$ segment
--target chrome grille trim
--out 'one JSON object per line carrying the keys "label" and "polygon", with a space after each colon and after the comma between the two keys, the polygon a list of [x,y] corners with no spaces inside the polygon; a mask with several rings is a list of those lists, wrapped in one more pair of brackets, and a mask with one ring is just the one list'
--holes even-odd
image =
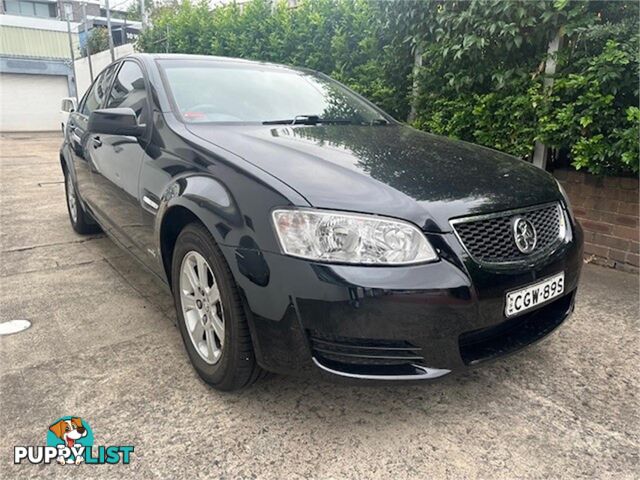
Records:
{"label": "chrome grille trim", "polygon": [[345,364],[364,365],[400,365],[414,362],[421,363],[424,359],[420,348],[405,341],[395,340],[352,338],[329,335],[314,331],[308,331],[310,345],[315,357]]}
{"label": "chrome grille trim", "polygon": [[363,374],[347,372],[333,369],[322,364],[316,357],[311,357],[316,366],[329,373],[343,377],[367,380],[392,380],[400,381],[423,380],[435,379],[450,373],[451,370],[427,367],[420,365],[412,365],[417,371],[422,372],[411,375],[405,375]]}
{"label": "chrome grille trim", "polygon": [[[505,265],[529,263],[552,253],[561,245],[566,235],[566,229],[570,228],[567,215],[559,201],[524,208],[454,219],[449,221],[459,242],[470,257],[476,262],[483,265]],[[511,228],[511,222],[515,216],[522,216],[528,219],[533,223],[538,235],[538,246],[531,254],[522,254],[515,245]],[[562,218],[564,222],[565,232],[560,227]]]}

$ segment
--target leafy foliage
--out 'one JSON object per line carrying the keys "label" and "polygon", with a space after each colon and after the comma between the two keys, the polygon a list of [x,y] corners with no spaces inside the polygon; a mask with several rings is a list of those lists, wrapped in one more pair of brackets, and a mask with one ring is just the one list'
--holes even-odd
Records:
{"label": "leafy foliage", "polygon": [[[127,20],[142,21],[141,0],[135,0],[131,3],[130,3],[126,10],[126,16]],[[152,0],[145,0],[145,12],[148,12],[154,9],[155,2]]]}
{"label": "leafy foliage", "polygon": [[[105,50],[109,48],[109,44],[108,35],[107,29],[103,27],[95,27],[89,31],[87,42],[91,54],[97,53]],[[81,49],[80,53],[82,57],[87,56],[87,44]]]}
{"label": "leafy foliage", "polygon": [[[184,0],[154,8],[151,27],[139,37],[139,49],[152,52],[178,52],[239,57],[296,65],[318,70],[338,79],[399,118],[406,118],[412,105],[415,111],[414,127],[486,145],[522,157],[530,157],[536,139],[554,148],[558,157],[567,156],[574,166],[599,174],[637,173],[640,114],[638,107],[638,50],[639,4],[635,2],[596,2],[531,0],[524,2],[493,0],[450,1],[438,0],[410,0],[381,2],[370,0],[304,0],[292,9],[286,1],[255,0],[240,7],[234,3],[212,9],[207,1]],[[548,44],[556,36],[563,39],[554,76],[545,75]],[[417,51],[423,60],[422,66],[414,71],[414,55]]]}
{"label": "leafy foliage", "polygon": [[242,6],[231,4],[212,10],[207,2],[194,3],[188,0],[155,9],[151,18],[153,26],[141,35],[138,46],[142,51],[159,52],[176,52],[237,57],[290,64],[321,71],[346,84],[398,117],[406,117],[408,110],[407,96],[411,66],[410,47],[395,38],[393,30],[385,29],[384,17],[377,3],[363,0],[323,0],[305,1],[292,10],[285,1],[273,4],[266,0],[255,0]]}
{"label": "leafy foliage", "polygon": [[640,72],[638,67],[639,43],[636,3],[635,17],[626,5],[611,5],[606,11],[600,12],[608,21],[617,17],[617,22],[606,21],[592,27],[576,29],[576,40],[570,44],[560,61],[562,72],[555,81],[552,92],[548,95],[539,92],[533,95],[533,101],[539,104],[539,137],[544,143],[569,150],[575,168],[587,168],[591,173],[602,174],[629,172],[638,172],[638,143],[640,136],[640,117],[638,111],[638,81]]}

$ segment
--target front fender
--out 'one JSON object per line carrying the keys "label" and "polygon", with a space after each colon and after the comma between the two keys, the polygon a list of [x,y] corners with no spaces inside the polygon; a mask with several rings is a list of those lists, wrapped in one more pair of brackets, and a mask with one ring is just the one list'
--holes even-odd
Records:
{"label": "front fender", "polygon": [[[283,195],[259,182],[250,182],[246,176],[241,183],[231,178],[231,182],[236,188],[231,188],[219,178],[205,173],[192,173],[176,178],[169,183],[160,198],[156,200],[158,204],[155,219],[154,231],[157,250],[163,260],[169,251],[162,248],[166,243],[166,232],[172,231],[177,235],[178,231],[183,225],[172,225],[173,221],[184,222],[178,213],[187,213],[189,217],[194,216],[208,229],[217,244],[221,247],[233,247],[223,251],[227,252],[236,250],[247,252],[279,252],[279,246],[271,222],[270,211],[276,206],[286,206],[292,204]],[[228,263],[234,263],[236,258],[227,258]],[[242,195],[234,195],[231,191],[239,191]]]}
{"label": "front fender", "polygon": [[225,245],[230,245],[234,243],[232,237],[237,235],[246,228],[245,221],[240,211],[238,204],[231,193],[221,181],[209,175],[196,174],[175,179],[167,187],[160,200],[157,212],[155,228],[157,245],[161,245],[160,238],[167,215],[174,207],[183,207],[198,218],[209,230],[218,244]]}

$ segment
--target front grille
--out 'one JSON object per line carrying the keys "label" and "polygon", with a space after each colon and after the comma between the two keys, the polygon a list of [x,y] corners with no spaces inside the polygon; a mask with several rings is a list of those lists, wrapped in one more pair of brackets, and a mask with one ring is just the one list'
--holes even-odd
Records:
{"label": "front grille", "polygon": [[309,331],[309,337],[314,356],[323,359],[342,364],[376,366],[393,366],[417,363],[424,361],[420,348],[404,341],[371,339],[360,339],[328,335],[313,331]]}
{"label": "front grille", "polygon": [[[475,260],[485,263],[499,263],[514,262],[540,256],[550,251],[561,242],[561,219],[562,211],[559,204],[555,203],[527,209],[452,221],[455,230],[464,247]],[[537,242],[534,251],[529,254],[522,254],[516,246],[512,230],[512,220],[518,216],[523,217],[531,222],[536,230]]]}

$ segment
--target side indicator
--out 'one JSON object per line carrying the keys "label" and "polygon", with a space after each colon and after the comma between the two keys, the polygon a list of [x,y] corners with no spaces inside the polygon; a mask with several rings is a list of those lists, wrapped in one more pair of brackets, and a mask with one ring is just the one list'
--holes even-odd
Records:
{"label": "side indicator", "polygon": [[143,202],[148,206],[154,210],[157,210],[159,207],[159,205],[148,197],[149,196],[143,196]]}

